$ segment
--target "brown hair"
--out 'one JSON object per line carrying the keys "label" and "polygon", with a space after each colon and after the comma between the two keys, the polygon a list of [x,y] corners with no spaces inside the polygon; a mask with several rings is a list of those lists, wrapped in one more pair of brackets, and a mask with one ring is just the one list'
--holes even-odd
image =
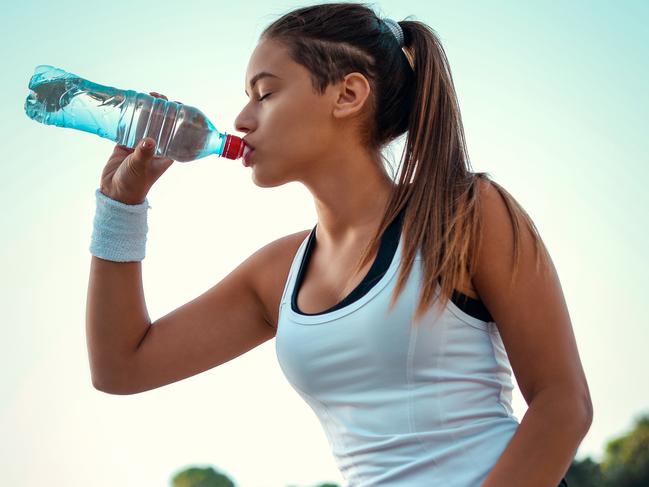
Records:
{"label": "brown hair", "polygon": [[299,8],[283,15],[264,30],[260,37],[276,40],[286,47],[292,59],[310,71],[314,91],[322,95],[329,84],[339,82],[350,72],[360,72],[367,78],[371,88],[367,111],[367,122],[360,134],[363,143],[383,161],[382,151],[390,142],[407,132],[405,152],[399,165],[400,177],[388,202],[379,228],[364,250],[352,276],[367,264],[379,246],[382,233],[405,206],[403,236],[404,243],[401,268],[390,305],[392,309],[404,286],[419,248],[422,252],[424,280],[414,318],[417,322],[432,302],[438,283],[441,283],[441,307],[445,306],[457,284],[474,273],[481,241],[480,184],[492,184],[505,202],[514,228],[514,268],[511,283],[518,268],[521,221],[533,233],[539,266],[539,248],[543,245],[535,225],[527,213],[509,193],[486,173],[472,172],[459,107],[448,61],[436,32],[423,22],[408,20],[399,22],[404,34],[404,47],[400,47],[395,36],[367,3],[326,3]]}

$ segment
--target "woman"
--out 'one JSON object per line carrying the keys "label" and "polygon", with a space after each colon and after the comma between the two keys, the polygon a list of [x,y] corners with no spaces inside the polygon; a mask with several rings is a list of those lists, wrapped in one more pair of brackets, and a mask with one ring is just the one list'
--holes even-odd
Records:
{"label": "woman", "polygon": [[[117,146],[105,169],[98,192],[87,314],[88,343],[93,382],[98,389],[115,394],[133,394],[174,382],[222,364],[275,336],[279,362],[288,380],[319,417],[342,473],[351,486],[566,486],[564,475],[592,421],[591,400],[557,273],[532,220],[512,196],[484,173],[471,172],[458,105],[447,59],[436,33],[423,22],[380,19],[366,4],[332,3],[301,8],[284,15],[264,30],[248,64],[246,94],[251,98],[236,119],[236,127],[254,150],[247,160],[256,185],[269,188],[297,180],[306,186],[314,197],[318,219],[314,228],[280,238],[258,250],[212,289],[151,324],[142,293],[141,264],[144,254],[148,190],[173,161],[153,157],[153,148]],[[407,134],[403,165],[397,182],[384,168],[381,150],[402,134]],[[520,424],[511,412],[512,370],[529,407]]]}

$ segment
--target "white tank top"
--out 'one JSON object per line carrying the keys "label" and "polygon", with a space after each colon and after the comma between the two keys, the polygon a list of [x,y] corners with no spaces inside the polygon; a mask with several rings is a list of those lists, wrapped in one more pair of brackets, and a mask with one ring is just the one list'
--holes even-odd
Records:
{"label": "white tank top", "polygon": [[482,483],[501,455],[519,425],[511,407],[512,371],[503,343],[494,322],[481,320],[464,312],[451,300],[439,314],[439,283],[433,303],[416,327],[412,322],[422,276],[422,259],[419,251],[406,284],[393,310],[389,313],[389,301],[396,282],[403,244],[401,237],[386,273],[363,295],[352,303],[329,312],[308,315],[297,312],[291,306],[295,283],[309,236],[302,243],[294,257],[281,300],[276,338],[276,351],[279,364],[290,384],[312,409],[320,421],[347,487],[389,486],[394,487],[476,487]]}

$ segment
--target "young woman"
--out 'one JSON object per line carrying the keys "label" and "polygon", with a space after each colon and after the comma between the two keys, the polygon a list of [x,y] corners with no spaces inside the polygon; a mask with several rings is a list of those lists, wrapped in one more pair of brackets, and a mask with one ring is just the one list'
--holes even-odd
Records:
{"label": "young woman", "polygon": [[[557,273],[532,220],[512,196],[485,173],[471,172],[458,105],[448,62],[436,33],[423,22],[382,20],[366,4],[334,3],[303,7],[284,15],[264,30],[249,62],[246,75],[247,103],[235,121],[253,151],[248,160],[254,183],[265,188],[299,180],[313,194],[318,224],[265,245],[205,293],[151,324],[146,308],[141,279],[149,188],[174,161],[153,157],[153,148],[116,146],[104,170],[98,191],[87,307],[88,349],[94,387],[113,394],[132,394],[159,387],[218,366],[275,337],[279,362],[288,380],[320,418],[339,468],[351,486],[544,487],[568,484],[563,477],[593,419],[590,396]],[[383,165],[382,149],[402,134],[408,135],[399,178],[392,177]],[[520,424],[514,416],[511,405],[512,371],[529,406]]]}

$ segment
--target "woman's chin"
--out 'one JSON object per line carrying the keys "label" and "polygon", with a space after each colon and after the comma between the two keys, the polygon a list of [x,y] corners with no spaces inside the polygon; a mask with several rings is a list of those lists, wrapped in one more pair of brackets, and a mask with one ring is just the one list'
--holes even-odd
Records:
{"label": "woman's chin", "polygon": [[280,186],[288,182],[283,179],[275,177],[269,174],[265,174],[261,171],[253,165],[252,168],[252,178],[255,185],[262,188],[267,188]]}
{"label": "woman's chin", "polygon": [[269,174],[264,174],[262,170],[261,172],[258,167],[256,168],[254,164],[251,166],[252,170],[252,182],[257,186],[261,188],[273,188],[277,186],[280,186],[286,182],[273,177]]}

